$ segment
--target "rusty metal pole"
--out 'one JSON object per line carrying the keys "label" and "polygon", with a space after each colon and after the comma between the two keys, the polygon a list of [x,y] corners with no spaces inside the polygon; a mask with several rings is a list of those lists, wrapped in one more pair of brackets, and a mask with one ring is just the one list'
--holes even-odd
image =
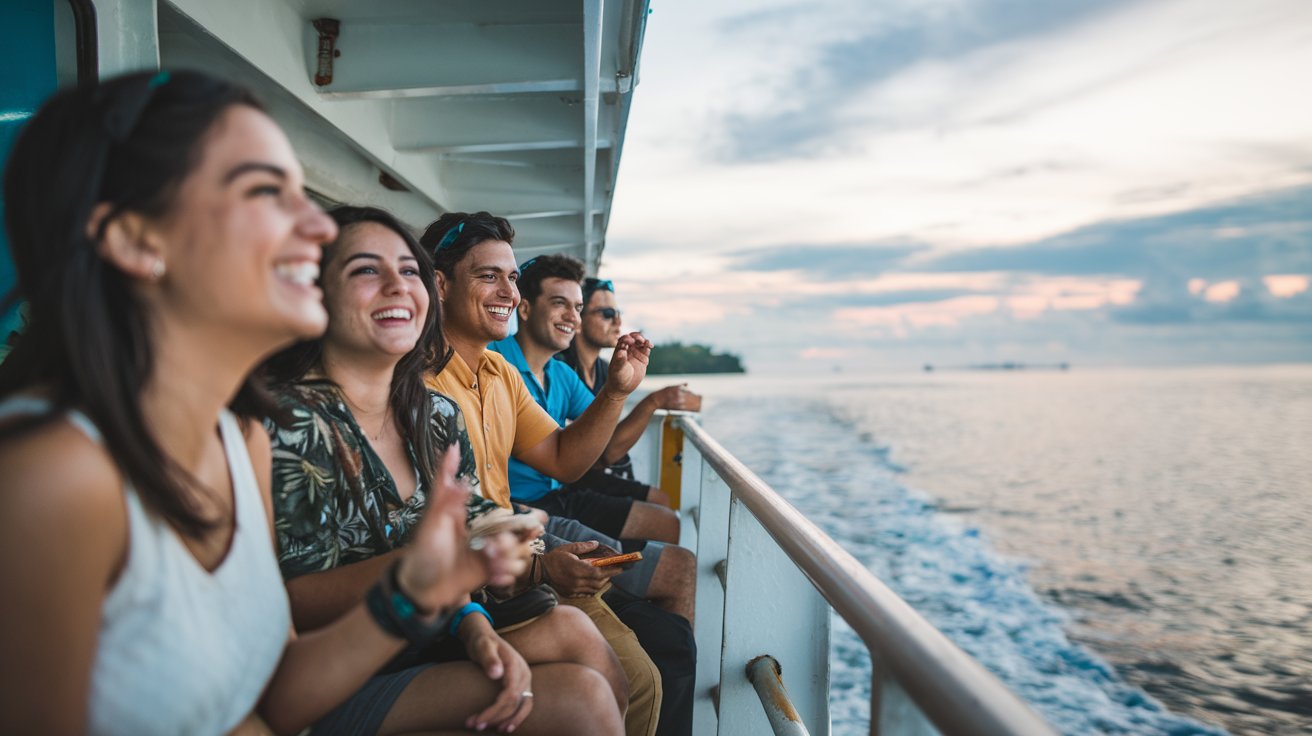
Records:
{"label": "rusty metal pole", "polygon": [[761,701],[774,733],[778,736],[809,736],[808,731],[790,700],[781,677],[781,667],[776,659],[767,654],[752,659],[747,666],[747,678],[753,685]]}

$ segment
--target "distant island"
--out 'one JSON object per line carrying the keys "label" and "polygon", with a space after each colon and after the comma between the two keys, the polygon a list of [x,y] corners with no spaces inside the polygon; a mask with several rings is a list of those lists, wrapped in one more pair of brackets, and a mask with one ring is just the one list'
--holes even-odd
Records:
{"label": "distant island", "polygon": [[709,346],[698,344],[685,345],[676,341],[655,345],[652,349],[649,366],[647,371],[648,375],[678,374],[745,373],[740,357],[729,353],[715,353]]}

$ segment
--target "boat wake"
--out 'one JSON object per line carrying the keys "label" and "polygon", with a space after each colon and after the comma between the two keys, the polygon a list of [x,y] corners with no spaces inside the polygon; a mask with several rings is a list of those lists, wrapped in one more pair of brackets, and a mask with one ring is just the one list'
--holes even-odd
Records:
{"label": "boat wake", "polygon": [[[960,647],[969,652],[1064,733],[1157,734],[1176,736],[1225,734],[1223,730],[1170,712],[1143,690],[1128,683],[1097,654],[1066,636],[1067,612],[1039,596],[1027,582],[1024,564],[997,554],[981,531],[902,482],[902,469],[892,462],[890,449],[861,434],[823,401],[777,396],[770,399],[728,399],[707,410],[705,425],[728,449],[842,545]],[[835,734],[868,733],[870,659],[862,642],[841,619],[835,618],[832,651],[831,715]],[[778,427],[779,432],[761,432],[761,427]]]}

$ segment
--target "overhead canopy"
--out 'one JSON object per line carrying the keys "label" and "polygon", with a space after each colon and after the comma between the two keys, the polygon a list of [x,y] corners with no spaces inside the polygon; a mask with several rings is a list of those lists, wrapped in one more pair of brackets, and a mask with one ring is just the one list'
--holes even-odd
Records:
{"label": "overhead canopy", "polygon": [[203,68],[239,78],[256,88],[291,136],[306,167],[309,187],[329,201],[385,205],[418,229],[442,212],[486,210],[510,218],[517,229],[516,251],[523,259],[543,252],[565,252],[583,259],[594,273],[602,251],[645,24],[647,0],[166,0],[158,5],[158,57],[162,66]]}

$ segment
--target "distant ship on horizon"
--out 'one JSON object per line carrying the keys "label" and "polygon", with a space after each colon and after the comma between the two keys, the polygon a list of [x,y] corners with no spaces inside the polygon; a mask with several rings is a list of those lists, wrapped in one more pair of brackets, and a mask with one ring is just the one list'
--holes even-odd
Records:
{"label": "distant ship on horizon", "polygon": [[928,363],[924,364],[923,371],[928,373],[937,370],[962,370],[995,371],[1044,370],[1053,370],[1068,371],[1071,367],[1068,361],[1054,364],[1031,364],[1008,361],[1009,362],[974,364],[963,366],[955,366],[937,367]]}

